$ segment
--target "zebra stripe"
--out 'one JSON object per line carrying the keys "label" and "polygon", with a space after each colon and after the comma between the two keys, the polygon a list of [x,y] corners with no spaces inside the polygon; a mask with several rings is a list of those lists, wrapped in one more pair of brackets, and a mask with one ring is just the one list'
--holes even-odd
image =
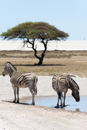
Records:
{"label": "zebra stripe", "polygon": [[[80,89],[78,84],[69,76],[67,76],[69,81],[69,83],[72,88],[77,89],[79,90]],[[73,86],[74,87],[72,87],[72,86]]]}

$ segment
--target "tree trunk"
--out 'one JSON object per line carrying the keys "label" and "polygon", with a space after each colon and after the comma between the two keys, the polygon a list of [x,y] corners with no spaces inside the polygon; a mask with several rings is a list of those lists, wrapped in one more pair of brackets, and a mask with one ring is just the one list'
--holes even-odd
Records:
{"label": "tree trunk", "polygon": [[[28,40],[27,40],[29,44],[33,45],[32,46],[32,48],[34,51],[35,52],[34,55],[39,61],[38,64],[34,64],[37,65],[42,65],[43,64],[43,60],[45,55],[46,49],[47,51],[47,47],[48,39],[45,43],[43,39],[41,42],[42,42],[44,46],[44,50],[41,55],[41,56],[40,58],[37,54],[37,50],[35,46],[35,40],[34,40],[31,42]],[[27,47],[28,47],[28,46],[27,45]]]}
{"label": "tree trunk", "polygon": [[43,59],[42,56],[39,60],[38,64],[36,65],[42,65],[43,63]]}
{"label": "tree trunk", "polygon": [[33,49],[35,52],[35,54],[34,54],[37,59],[39,59],[39,61],[37,65],[39,65],[39,66],[43,64],[44,56],[45,58],[45,53],[47,49],[47,45],[48,41],[46,41],[46,44],[42,39],[42,42],[44,46],[44,50],[41,55],[41,57],[37,56],[37,51],[34,47]]}
{"label": "tree trunk", "polygon": [[45,54],[44,50],[43,53],[42,53],[40,58],[39,56],[39,60],[38,65],[42,65],[43,63],[43,61]]}

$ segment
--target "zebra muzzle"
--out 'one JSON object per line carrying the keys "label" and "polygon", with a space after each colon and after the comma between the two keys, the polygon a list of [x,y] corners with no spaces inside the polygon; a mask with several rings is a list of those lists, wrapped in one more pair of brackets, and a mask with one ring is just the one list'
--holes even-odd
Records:
{"label": "zebra muzzle", "polygon": [[5,76],[4,72],[2,72],[2,75]]}

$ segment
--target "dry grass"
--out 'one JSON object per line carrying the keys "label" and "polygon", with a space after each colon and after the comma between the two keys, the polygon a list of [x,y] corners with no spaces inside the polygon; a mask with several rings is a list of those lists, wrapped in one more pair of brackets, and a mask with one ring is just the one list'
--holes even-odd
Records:
{"label": "dry grass", "polygon": [[[0,74],[2,73],[4,66],[5,62],[8,61],[12,62],[17,68],[18,71],[21,72],[31,72],[31,71],[36,73],[38,75],[49,75],[60,74],[58,73],[62,74],[67,73],[65,74],[70,74],[77,75],[81,77],[85,76],[86,78],[87,76],[87,51],[50,51],[46,52],[46,54],[43,64],[43,66],[34,66],[35,63],[38,63],[38,61],[35,57],[34,59],[34,54],[31,50],[31,52],[25,51],[27,52],[19,51],[1,51],[0,54]],[[42,54],[40,53],[42,52],[38,52],[38,55]]]}

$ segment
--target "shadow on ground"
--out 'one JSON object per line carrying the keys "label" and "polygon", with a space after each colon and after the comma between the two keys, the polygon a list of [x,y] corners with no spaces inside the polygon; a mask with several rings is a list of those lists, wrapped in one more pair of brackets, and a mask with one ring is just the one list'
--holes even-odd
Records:
{"label": "shadow on ground", "polygon": [[27,105],[32,105],[28,103],[26,103],[18,102],[20,103],[15,102],[15,103],[12,101],[2,100],[2,102],[6,102],[16,104]]}
{"label": "shadow on ground", "polygon": [[15,64],[15,66],[65,66],[67,65],[59,64],[44,64],[40,65],[34,64]]}

